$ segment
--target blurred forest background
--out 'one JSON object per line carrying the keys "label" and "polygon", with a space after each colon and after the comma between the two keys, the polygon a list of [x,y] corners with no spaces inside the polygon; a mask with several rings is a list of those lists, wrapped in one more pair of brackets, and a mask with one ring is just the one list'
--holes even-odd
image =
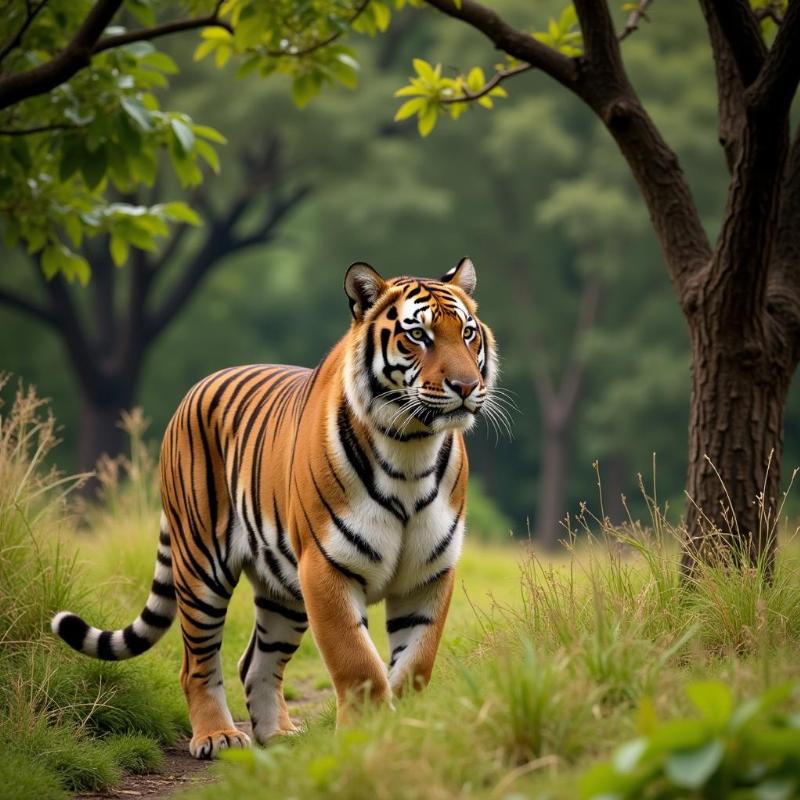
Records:
{"label": "blurred forest background", "polygon": [[[116,269],[99,241],[85,251],[94,271],[89,287],[69,286],[76,313],[113,383],[115,370],[133,374],[130,404],[141,405],[152,422],[148,435],[159,437],[182,394],[198,379],[220,367],[249,362],[315,364],[350,323],[342,282],[347,264],[364,259],[385,275],[439,276],[467,253],[476,263],[481,316],[498,335],[505,385],[516,394],[513,441],[481,429],[471,435],[471,464],[483,491],[472,498],[478,507],[495,505],[501,531],[526,536],[528,528],[547,543],[563,535],[557,521],[584,500],[599,511],[595,460],[599,461],[605,512],[617,521],[625,517],[619,495],[627,495],[635,515],[642,512],[636,473],[652,488],[655,452],[659,501],[668,500],[676,517],[683,509],[689,381],[687,332],[640,197],[614,144],[592,115],[558,85],[534,71],[517,79],[491,112],[476,108],[457,124],[444,119],[429,138],[420,139],[413,120],[395,124],[393,92],[407,81],[414,55],[452,67],[481,63],[490,71],[485,40],[469,28],[408,10],[395,19],[387,34],[355,43],[363,62],[358,89],[328,91],[301,110],[294,106],[282,78],[235,77],[236,69],[191,60],[199,38],[190,32],[159,43],[182,68],[161,95],[164,107],[179,109],[226,135],[220,175],[210,174],[197,190],[182,191],[166,168],[154,199],[185,197],[202,215],[203,227],[184,227],[156,253],[133,254],[132,263]],[[727,174],[716,136],[716,103],[713,70],[703,19],[695,2],[659,3],[650,22],[624,44],[629,73],[668,141],[677,150],[703,216],[712,226],[721,216]],[[52,396],[64,439],[56,458],[66,468],[84,467],[92,455],[84,425],[100,413],[83,396],[61,342],[47,326],[0,305],[0,365]],[[135,281],[137,259],[156,269],[150,304],[162,312],[158,334],[134,364],[115,364],[131,308],[137,313]],[[34,297],[43,290],[38,269],[22,251],[4,250],[0,285]],[[787,405],[785,476],[800,462],[800,398],[796,384]],[[513,19],[529,5],[515,0],[498,0],[495,7]],[[542,2],[536,14],[543,20],[559,6]]]}

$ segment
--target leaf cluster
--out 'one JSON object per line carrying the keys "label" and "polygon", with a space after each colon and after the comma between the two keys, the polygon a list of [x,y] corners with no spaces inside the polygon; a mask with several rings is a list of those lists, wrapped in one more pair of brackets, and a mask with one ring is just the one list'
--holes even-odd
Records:
{"label": "leaf cluster", "polygon": [[733,693],[721,680],[689,683],[686,693],[697,713],[694,717],[658,722],[651,701],[643,701],[638,714],[639,737],[619,747],[610,761],[598,764],[585,775],[581,785],[582,797],[588,800],[624,800],[628,798],[728,798],[760,800],[787,800],[796,796],[800,785],[800,716],[786,712],[787,700],[797,691],[794,684],[780,684],[734,707]]}

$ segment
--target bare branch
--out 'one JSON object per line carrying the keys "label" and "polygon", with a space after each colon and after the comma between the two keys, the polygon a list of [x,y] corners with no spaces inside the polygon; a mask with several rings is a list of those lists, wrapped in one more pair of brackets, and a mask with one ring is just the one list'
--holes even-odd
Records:
{"label": "bare branch", "polygon": [[467,91],[462,95],[457,97],[441,99],[438,101],[443,105],[463,102],[470,102],[475,101],[488,94],[496,87],[506,80],[534,68],[531,64],[524,64],[508,70],[498,70],[492,78],[487,81],[484,86],[475,92]]}
{"label": "bare branch", "polygon": [[767,52],[758,21],[747,0],[710,0],[710,7],[728,44],[743,85],[747,87],[757,78],[765,59]]}
{"label": "bare branch", "polygon": [[[268,51],[267,55],[274,57],[301,57],[309,54],[321,49],[339,39],[346,32],[344,28],[319,41],[313,43],[301,49],[295,50],[287,49],[289,50]],[[371,0],[362,0],[362,1],[351,16],[345,23],[348,26],[357,20],[366,9]]]}
{"label": "bare branch", "polygon": [[630,12],[623,30],[617,39],[621,42],[637,31],[642,20],[649,21],[646,13],[647,9],[653,0],[639,0],[635,8]]}
{"label": "bare branch", "polygon": [[745,97],[749,105],[761,113],[766,114],[779,124],[783,123],[788,114],[800,80],[800,48],[797,43],[800,38],[800,4],[796,0],[789,4],[784,18],[757,79],[747,88]]}
{"label": "bare branch", "polygon": [[719,140],[724,150],[729,171],[732,172],[741,149],[746,120],[745,111],[744,88],[728,41],[721,29],[714,7],[713,0],[699,0],[705,18],[715,66],[718,101],[718,130]]}
{"label": "bare branch", "polygon": [[51,311],[43,306],[10,290],[0,289],[0,303],[35,318],[52,326],[57,326],[57,320]]}

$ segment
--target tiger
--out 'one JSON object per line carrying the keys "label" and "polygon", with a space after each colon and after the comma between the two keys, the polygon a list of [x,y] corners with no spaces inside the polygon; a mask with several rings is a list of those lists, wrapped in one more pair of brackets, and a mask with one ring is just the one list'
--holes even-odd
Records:
{"label": "tiger", "polygon": [[[224,369],[198,382],[182,400],[166,429],[160,453],[161,521],[154,577],[144,609],[131,625],[119,630],[99,630],[71,612],[60,611],[52,619],[52,630],[75,650],[99,659],[122,660],[151,649],[179,615],[183,646],[180,682],[187,701],[192,733],[189,750],[196,759],[216,758],[223,749],[250,746],[250,736],[237,728],[227,705],[222,678],[221,645],[227,605],[243,571],[253,586],[255,622],[247,648],[238,663],[254,740],[262,745],[274,736],[296,732],[283,692],[284,670],[309,626],[335,688],[337,726],[348,723],[367,704],[389,704],[408,689],[421,689],[429,682],[450,603],[465,527],[468,462],[463,435],[474,425],[495,386],[498,368],[494,334],[477,318],[475,267],[466,257],[438,280],[402,276],[386,280],[364,261],[350,265],[343,281],[352,317],[349,330],[313,370],[297,366],[255,365]],[[368,632],[367,606],[384,601],[391,658],[386,666]]]}

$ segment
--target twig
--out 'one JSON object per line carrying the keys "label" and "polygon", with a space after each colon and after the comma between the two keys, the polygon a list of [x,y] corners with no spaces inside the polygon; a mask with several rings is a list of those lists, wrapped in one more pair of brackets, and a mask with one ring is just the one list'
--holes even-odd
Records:
{"label": "twig", "polygon": [[65,123],[55,123],[23,129],[0,129],[0,136],[24,136],[56,130],[72,130],[79,129],[81,126]]}
{"label": "twig", "polygon": [[[299,50],[289,50],[291,49],[272,51],[274,50],[267,51],[267,55],[273,57],[302,57],[325,47],[338,39],[345,33],[344,28],[319,41],[313,43]],[[346,22],[347,26],[351,25],[365,11],[371,0],[363,0],[351,16]]]}
{"label": "twig", "polygon": [[451,104],[461,102],[472,102],[488,94],[497,86],[506,80],[519,74],[535,68],[534,65],[526,63],[508,70],[503,70],[497,71],[493,77],[485,83],[481,89],[475,92],[466,92],[462,95],[457,97],[441,99],[440,104]]}
{"label": "twig", "polygon": [[36,6],[31,6],[30,2],[26,0],[26,17],[20,28],[15,35],[0,51],[0,64],[5,59],[12,50],[19,46],[24,35],[37,16],[50,0],[41,0]]}
{"label": "twig", "polygon": [[619,36],[619,42],[623,41],[637,30],[641,21],[649,21],[646,12],[649,5],[651,4],[652,0],[639,0],[636,7],[630,12],[623,30]]}
{"label": "twig", "polygon": [[97,42],[92,50],[92,55],[137,41],[147,41],[173,33],[205,27],[220,27],[232,34],[234,29],[228,22],[219,18],[218,14],[222,2],[218,2],[213,12],[204,17],[181,19],[148,28],[130,31],[122,34],[104,37]]}

